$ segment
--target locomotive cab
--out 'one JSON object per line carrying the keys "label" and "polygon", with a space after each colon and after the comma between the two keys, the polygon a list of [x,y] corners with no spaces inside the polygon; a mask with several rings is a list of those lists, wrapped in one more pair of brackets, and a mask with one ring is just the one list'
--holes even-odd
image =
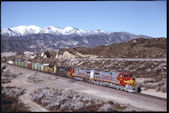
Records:
{"label": "locomotive cab", "polygon": [[128,84],[129,85],[135,86],[136,84],[135,76],[134,78],[132,74],[127,74],[123,76],[127,78],[126,79],[129,81],[127,82]]}
{"label": "locomotive cab", "polygon": [[136,85],[136,81],[135,77],[132,76],[134,75],[127,73],[120,73],[118,78],[121,83],[121,85],[124,85],[122,86],[127,85],[135,86]]}
{"label": "locomotive cab", "polygon": [[137,92],[138,88],[136,86],[136,80],[134,76],[132,74],[128,73],[120,73],[118,78],[120,82],[120,84],[124,86],[126,91],[131,92]]}

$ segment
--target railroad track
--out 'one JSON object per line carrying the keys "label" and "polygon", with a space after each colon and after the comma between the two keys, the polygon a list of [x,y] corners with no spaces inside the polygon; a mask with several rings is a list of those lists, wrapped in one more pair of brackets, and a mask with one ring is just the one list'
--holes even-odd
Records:
{"label": "railroad track", "polygon": [[[42,73],[45,73],[57,76],[66,78],[71,80],[71,82],[75,82],[78,81],[87,83],[89,82],[77,80],[72,78],[68,78],[70,77],[66,76],[66,73],[60,72],[55,73],[57,74],[47,73],[49,72],[44,72],[36,70],[25,68],[23,69],[25,69],[34,71]],[[156,99],[164,101],[168,101],[166,100],[168,99],[164,98],[151,95],[144,94],[140,93],[131,93],[124,91],[118,90],[119,91],[126,93],[128,93],[132,95],[137,95],[147,97]],[[95,86],[98,86],[103,87],[116,90],[118,89],[105,86],[102,86],[94,84],[88,83]],[[14,66],[22,68],[24,68],[16,65],[15,65],[11,65]],[[12,64],[8,64],[6,65],[10,65]]]}

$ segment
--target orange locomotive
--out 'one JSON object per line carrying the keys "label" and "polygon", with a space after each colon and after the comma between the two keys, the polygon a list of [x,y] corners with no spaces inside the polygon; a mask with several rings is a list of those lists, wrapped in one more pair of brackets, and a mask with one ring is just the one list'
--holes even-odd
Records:
{"label": "orange locomotive", "polygon": [[136,79],[131,75],[133,74],[127,73],[123,73],[114,71],[110,72],[106,72],[94,70],[90,70],[77,68],[72,68],[74,69],[69,70],[68,74],[66,74],[70,77],[68,78],[74,78],[80,80],[86,81],[91,83],[94,84],[104,86],[106,86],[122,90],[129,92],[138,92],[138,87],[136,87]]}

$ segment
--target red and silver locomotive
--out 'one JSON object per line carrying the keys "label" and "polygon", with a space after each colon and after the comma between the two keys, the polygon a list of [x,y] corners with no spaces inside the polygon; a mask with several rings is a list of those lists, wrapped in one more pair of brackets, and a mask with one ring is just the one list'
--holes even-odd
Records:
{"label": "red and silver locomotive", "polygon": [[131,75],[133,74],[127,73],[123,73],[114,71],[110,72],[106,72],[94,70],[90,70],[77,68],[72,68],[74,69],[69,70],[68,75],[71,79],[72,77],[79,80],[83,80],[89,82],[93,84],[104,86],[106,86],[122,90],[129,92],[138,92],[138,87],[136,87],[136,79]]}

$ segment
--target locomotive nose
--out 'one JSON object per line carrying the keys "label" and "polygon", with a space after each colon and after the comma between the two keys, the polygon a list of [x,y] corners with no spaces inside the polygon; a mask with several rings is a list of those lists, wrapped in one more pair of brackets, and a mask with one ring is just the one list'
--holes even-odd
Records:
{"label": "locomotive nose", "polygon": [[132,76],[130,80],[135,80],[134,76],[133,78]]}
{"label": "locomotive nose", "polygon": [[130,84],[132,85],[136,85],[136,79],[133,77],[131,77],[130,80]]}

